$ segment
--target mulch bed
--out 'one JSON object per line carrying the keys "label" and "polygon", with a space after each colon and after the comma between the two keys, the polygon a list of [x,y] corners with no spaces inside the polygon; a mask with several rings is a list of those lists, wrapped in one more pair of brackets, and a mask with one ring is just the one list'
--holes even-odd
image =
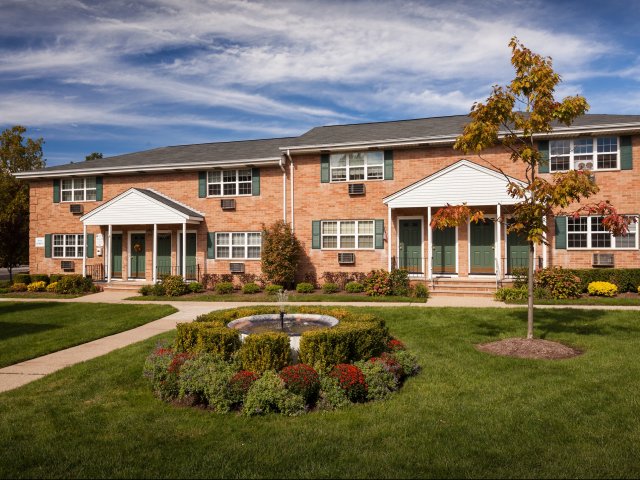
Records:
{"label": "mulch bed", "polygon": [[532,359],[549,359],[554,360],[571,358],[584,353],[578,350],[556,342],[540,339],[509,338],[503,340],[482,344],[476,345],[477,350],[495,355]]}

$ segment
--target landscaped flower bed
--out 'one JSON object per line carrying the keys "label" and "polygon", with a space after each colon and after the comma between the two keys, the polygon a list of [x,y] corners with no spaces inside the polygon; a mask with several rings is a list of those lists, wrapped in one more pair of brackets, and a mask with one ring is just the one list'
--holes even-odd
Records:
{"label": "landscaped flower bed", "polygon": [[414,355],[407,351],[403,343],[390,337],[383,320],[371,314],[356,314],[342,309],[312,308],[301,307],[296,311],[304,313],[311,310],[339,318],[341,323],[331,329],[316,330],[302,333],[299,363],[292,364],[287,335],[273,332],[248,336],[251,342],[240,343],[237,330],[228,329],[225,325],[234,319],[273,310],[273,306],[257,308],[243,308],[214,312],[200,317],[194,322],[180,325],[174,346],[160,346],[149,355],[145,363],[144,376],[149,380],[154,393],[159,399],[176,404],[203,407],[219,413],[236,411],[248,416],[269,413],[295,415],[315,410],[332,410],[352,403],[382,400],[400,388],[405,378],[417,374],[420,368]]}

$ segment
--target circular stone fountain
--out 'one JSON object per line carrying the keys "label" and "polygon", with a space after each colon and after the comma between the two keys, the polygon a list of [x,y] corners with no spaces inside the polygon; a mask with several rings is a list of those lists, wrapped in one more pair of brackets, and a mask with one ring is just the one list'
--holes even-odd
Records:
{"label": "circular stone fountain", "polygon": [[336,318],[326,315],[299,313],[288,313],[286,314],[263,314],[250,316],[237,319],[230,322],[227,326],[240,331],[242,340],[247,335],[259,333],[272,332],[284,332],[289,336],[291,349],[299,350],[300,335],[306,331],[332,327],[340,323]]}

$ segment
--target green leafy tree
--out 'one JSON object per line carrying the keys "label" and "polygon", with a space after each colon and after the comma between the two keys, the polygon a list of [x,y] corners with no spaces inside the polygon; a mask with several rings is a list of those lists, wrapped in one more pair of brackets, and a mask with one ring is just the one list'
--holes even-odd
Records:
{"label": "green leafy tree", "polygon": [[42,150],[43,138],[35,140],[23,137],[27,128],[20,126],[15,126],[3,131],[0,135],[0,267],[9,269],[9,277],[12,281],[12,271],[14,267],[27,262],[29,243],[29,187],[26,181],[15,178],[13,174],[45,167]]}
{"label": "green leafy tree", "polygon": [[281,220],[267,227],[263,223],[262,236],[262,243],[261,264],[262,272],[271,283],[289,287],[293,285],[295,278],[302,249],[300,243],[291,229],[291,225]]}
{"label": "green leafy tree", "polygon": [[101,159],[103,158],[103,154],[99,152],[93,152],[88,155],[85,158],[86,161],[89,161],[97,159]]}
{"label": "green leafy tree", "polygon": [[[548,179],[537,175],[539,165],[544,161],[536,146],[536,138],[552,131],[554,122],[568,126],[578,117],[586,113],[589,107],[585,98],[579,95],[566,97],[561,101],[555,100],[554,91],[562,78],[553,70],[551,58],[540,56],[527,48],[514,36],[508,44],[512,50],[511,62],[515,70],[515,78],[506,86],[494,86],[492,93],[484,103],[477,102],[472,107],[470,114],[471,119],[453,147],[466,153],[475,152],[480,158],[505,175],[508,193],[516,200],[512,214],[513,221],[507,225],[507,232],[517,232],[526,237],[529,244],[528,257],[529,273],[534,271],[534,245],[547,244],[545,218],[561,212],[571,204],[591,196],[600,190],[587,171],[572,171],[554,174]],[[609,201],[596,204],[584,206],[572,214],[577,215],[586,212],[603,216],[603,226],[616,235],[626,234],[629,219],[618,214]],[[465,205],[448,206],[438,211],[432,220],[433,228],[442,228],[463,223],[469,218],[475,222],[483,220],[482,212],[473,210]],[[525,177],[522,183],[512,181],[503,171],[482,156],[482,152],[495,147],[502,147],[508,151],[513,162],[524,167]],[[527,338],[533,338],[533,274],[528,277],[528,325]]]}

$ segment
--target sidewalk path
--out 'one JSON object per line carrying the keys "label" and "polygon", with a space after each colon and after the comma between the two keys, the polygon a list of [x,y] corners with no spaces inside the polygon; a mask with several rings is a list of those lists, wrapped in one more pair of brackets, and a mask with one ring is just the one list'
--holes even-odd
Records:
{"label": "sidewalk path", "polygon": [[[68,366],[98,357],[112,351],[174,329],[177,323],[192,321],[199,315],[215,310],[245,306],[264,305],[260,302],[205,302],[171,301],[154,302],[144,301],[130,301],[124,299],[136,294],[128,291],[115,291],[111,290],[72,299],[48,299],[0,298],[0,301],[41,302],[114,303],[154,304],[159,303],[172,305],[178,312],[130,330],[122,332],[50,354],[0,369],[0,392],[14,389]],[[369,307],[417,307],[421,308],[438,307],[512,308],[526,308],[526,305],[509,305],[482,297],[452,297],[438,296],[429,299],[427,303],[340,302],[333,303],[322,302],[322,305],[331,305]],[[555,308],[623,310],[640,310],[640,306],[539,305],[535,308]],[[290,305],[314,305],[310,302],[286,302]]]}

